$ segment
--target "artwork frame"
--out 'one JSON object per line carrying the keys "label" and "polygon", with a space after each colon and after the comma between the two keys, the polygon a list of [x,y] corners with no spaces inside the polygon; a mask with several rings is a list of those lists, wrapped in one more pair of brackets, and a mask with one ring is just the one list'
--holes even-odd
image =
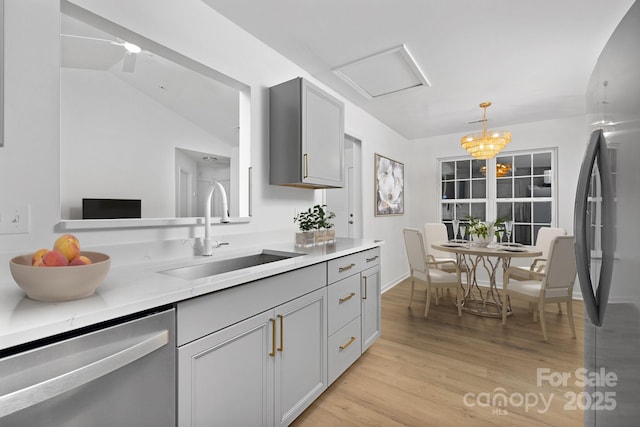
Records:
{"label": "artwork frame", "polygon": [[374,212],[375,216],[404,215],[404,164],[377,153],[374,154]]}

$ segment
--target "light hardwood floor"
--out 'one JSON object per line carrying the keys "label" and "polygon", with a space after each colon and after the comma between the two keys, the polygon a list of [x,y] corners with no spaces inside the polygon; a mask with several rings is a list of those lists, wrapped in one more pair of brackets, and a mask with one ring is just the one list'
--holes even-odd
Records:
{"label": "light hardwood floor", "polygon": [[[583,390],[576,384],[575,371],[583,366],[583,307],[581,301],[573,302],[577,339],[572,339],[564,303],[562,314],[558,314],[556,305],[547,305],[546,316],[549,341],[544,343],[539,323],[534,323],[525,302],[513,298],[512,303],[514,314],[507,319],[507,326],[502,326],[500,319],[479,317],[465,312],[460,320],[457,316],[453,294],[441,298],[439,306],[432,305],[428,320],[423,317],[425,298],[424,287],[416,283],[416,294],[411,310],[407,307],[410,281],[406,280],[382,295],[382,337],[309,408],[294,422],[293,426],[519,426],[583,426],[583,414],[570,399]],[[545,370],[555,378],[570,375],[564,384],[554,384],[538,376],[538,370]],[[507,396],[506,405],[493,405],[494,397]]]}

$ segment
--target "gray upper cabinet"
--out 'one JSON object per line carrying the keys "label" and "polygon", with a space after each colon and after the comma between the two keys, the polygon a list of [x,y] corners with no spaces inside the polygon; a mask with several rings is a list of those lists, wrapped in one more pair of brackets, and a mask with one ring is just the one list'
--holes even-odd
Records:
{"label": "gray upper cabinet", "polygon": [[302,78],[296,78],[270,88],[270,184],[308,188],[335,188],[344,187],[344,104],[314,85]]}

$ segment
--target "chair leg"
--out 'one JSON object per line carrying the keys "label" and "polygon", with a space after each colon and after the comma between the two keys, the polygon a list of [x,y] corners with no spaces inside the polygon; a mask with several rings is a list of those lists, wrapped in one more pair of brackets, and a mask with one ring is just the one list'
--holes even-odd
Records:
{"label": "chair leg", "polygon": [[462,300],[460,286],[459,286],[457,287],[456,288],[456,303],[458,311],[458,317],[461,318],[462,314],[462,312],[461,308]]}
{"label": "chair leg", "polygon": [[503,298],[502,311],[502,325],[506,325],[507,311],[507,307],[508,295],[505,291]]}
{"label": "chair leg", "polygon": [[530,303],[532,308],[533,320],[534,323],[536,323],[538,319],[538,307],[536,303]]}
{"label": "chair leg", "polygon": [[439,305],[439,297],[441,289],[437,288],[435,290],[435,304],[436,306]]}
{"label": "chair leg", "polygon": [[548,341],[546,329],[544,313],[544,304],[540,303],[536,304],[538,305],[538,309],[540,320],[540,324],[542,329],[544,340],[546,343]]}
{"label": "chair leg", "polygon": [[572,338],[576,338],[576,334],[572,307],[572,301],[571,299],[567,301],[567,312],[569,319],[570,326],[572,334]]}
{"label": "chair leg", "polygon": [[410,294],[409,306],[410,308],[413,300],[414,294],[415,282],[415,281],[412,277],[411,283]]}
{"label": "chair leg", "polygon": [[426,298],[426,303],[424,315],[425,319],[427,316],[429,311],[431,298],[431,290],[430,286],[427,287]]}
{"label": "chair leg", "polygon": [[561,314],[562,313],[562,309],[561,304],[559,301],[557,304],[558,308],[558,312]]}

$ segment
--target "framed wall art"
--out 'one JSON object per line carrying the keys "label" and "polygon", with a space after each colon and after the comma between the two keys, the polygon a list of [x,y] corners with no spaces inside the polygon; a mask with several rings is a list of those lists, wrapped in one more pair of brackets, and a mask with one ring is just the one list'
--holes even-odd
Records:
{"label": "framed wall art", "polygon": [[404,164],[390,159],[379,154],[375,153],[374,178],[374,185],[375,193],[374,197],[375,203],[375,216],[394,215],[400,215],[404,214]]}

